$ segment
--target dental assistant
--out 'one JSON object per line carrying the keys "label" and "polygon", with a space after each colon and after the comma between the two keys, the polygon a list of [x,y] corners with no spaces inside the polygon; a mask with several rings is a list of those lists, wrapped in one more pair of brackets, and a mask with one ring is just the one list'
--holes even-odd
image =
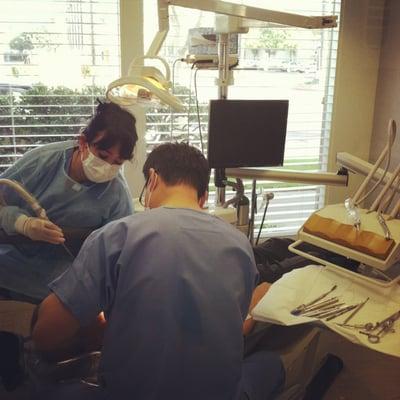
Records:
{"label": "dental assistant", "polygon": [[138,139],[135,126],[135,119],[132,114],[115,104],[100,102],[93,117],[82,131],[78,139],[44,145],[28,152],[4,173],[0,177],[14,180],[22,184],[39,202],[46,212],[50,222],[37,218],[29,207],[15,191],[5,186],[0,186],[0,198],[3,197],[5,205],[0,208],[0,228],[10,237],[20,234],[32,239],[11,244],[0,244],[0,293],[11,298],[36,302],[41,301],[48,293],[47,284],[67,269],[72,263],[73,259],[61,245],[66,241],[64,233],[72,230],[85,230],[89,232],[101,227],[109,222],[131,214],[133,210],[129,191],[120,171],[123,162],[132,159],[135,145]]}

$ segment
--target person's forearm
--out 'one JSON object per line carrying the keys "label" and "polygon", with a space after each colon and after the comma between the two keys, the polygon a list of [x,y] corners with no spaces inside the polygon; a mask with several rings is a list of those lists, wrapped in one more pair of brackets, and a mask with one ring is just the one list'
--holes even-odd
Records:
{"label": "person's forearm", "polygon": [[9,206],[0,207],[0,226],[4,231],[7,235],[13,235],[17,234],[17,232],[15,224],[18,217],[23,214],[26,215],[27,213],[26,211],[16,206],[12,205],[7,205]]}

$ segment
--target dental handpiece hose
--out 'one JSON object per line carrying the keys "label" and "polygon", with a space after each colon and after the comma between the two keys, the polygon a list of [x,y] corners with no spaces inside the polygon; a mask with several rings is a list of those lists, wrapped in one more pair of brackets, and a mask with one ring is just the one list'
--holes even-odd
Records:
{"label": "dental handpiece hose", "polygon": [[[26,190],[22,184],[14,180],[1,178],[0,181],[0,185],[5,185],[17,192],[32,209],[38,218],[51,222],[47,216],[44,208],[40,205],[38,201],[30,192]],[[65,244],[66,243],[62,243],[61,245],[70,257],[71,257],[73,261],[75,257]]]}

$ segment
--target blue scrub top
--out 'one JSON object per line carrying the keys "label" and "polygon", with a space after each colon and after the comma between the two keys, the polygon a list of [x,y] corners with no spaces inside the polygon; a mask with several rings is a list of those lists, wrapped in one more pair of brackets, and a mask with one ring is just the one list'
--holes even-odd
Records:
{"label": "blue scrub top", "polygon": [[222,220],[203,212],[186,209],[161,207],[112,222],[89,236],[71,268],[49,285],[51,289],[83,326],[88,324],[103,310],[108,320],[102,353],[100,377],[107,398],[151,400],[152,399],[228,400],[239,399],[243,349],[242,324],[248,310],[252,292],[258,277],[251,246],[244,235]]}
{"label": "blue scrub top", "polygon": [[[130,215],[132,211],[131,197],[123,178],[119,176],[111,181],[104,183],[91,183],[81,184],[70,178],[67,173],[74,149],[77,145],[77,141],[65,141],[42,146],[28,152],[18,161],[1,175],[0,178],[12,179],[21,183],[39,202],[46,211],[47,215],[52,222],[64,228],[82,228],[94,230],[113,220]],[[32,242],[32,244],[19,246],[0,244],[0,287],[35,298],[41,299],[48,294],[47,284],[68,268],[72,262],[71,258],[60,245],[54,245],[42,242]],[[21,213],[31,216],[35,216],[33,212],[20,196],[12,189],[0,184],[0,196],[3,196],[7,206],[0,207],[0,227],[9,235],[16,234],[14,225],[17,218]]]}

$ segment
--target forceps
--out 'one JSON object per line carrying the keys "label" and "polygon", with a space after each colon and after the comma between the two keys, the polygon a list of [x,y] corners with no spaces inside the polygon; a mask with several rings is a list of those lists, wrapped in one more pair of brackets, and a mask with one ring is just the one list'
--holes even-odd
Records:
{"label": "forceps", "polygon": [[[374,344],[379,343],[381,339],[382,338],[380,337],[389,332],[394,332],[393,326],[396,320],[400,318],[400,310],[383,320],[377,323],[372,329],[366,331],[359,331],[359,334],[360,333],[367,336],[369,341]],[[372,332],[379,328],[381,328],[376,334]]]}
{"label": "forceps", "polygon": [[381,338],[385,333],[390,332],[394,332],[394,330],[392,327],[394,323],[394,321],[389,321],[385,323],[384,323],[380,330],[376,333],[369,331],[363,332],[365,331],[359,331],[359,333],[360,333],[367,336],[369,342],[375,344],[380,342]]}

